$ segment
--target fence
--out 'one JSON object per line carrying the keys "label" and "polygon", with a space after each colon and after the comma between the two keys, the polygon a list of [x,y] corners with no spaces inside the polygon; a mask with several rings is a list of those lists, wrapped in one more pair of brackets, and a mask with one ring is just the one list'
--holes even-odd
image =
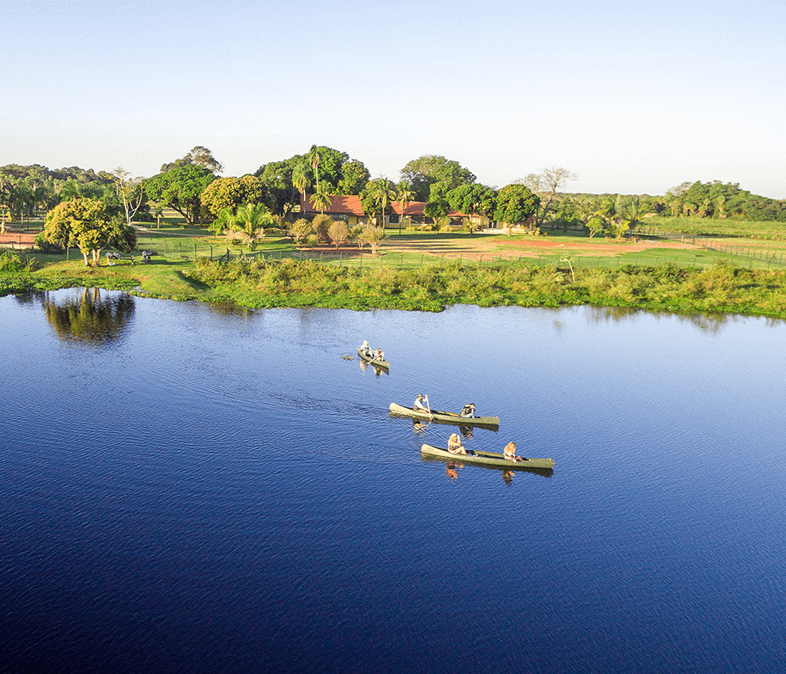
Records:
{"label": "fence", "polygon": [[679,241],[702,247],[704,249],[748,260],[751,264],[755,261],[760,262],[762,266],[766,264],[768,268],[772,265],[786,266],[786,254],[768,249],[755,248],[751,246],[741,245],[733,245],[721,242],[708,237],[700,237],[661,230],[652,226],[639,227],[631,231],[631,236]]}

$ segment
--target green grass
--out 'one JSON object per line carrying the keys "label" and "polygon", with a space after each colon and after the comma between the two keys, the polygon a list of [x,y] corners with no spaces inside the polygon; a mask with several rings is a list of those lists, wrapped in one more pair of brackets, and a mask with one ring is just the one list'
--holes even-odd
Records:
{"label": "green grass", "polygon": [[[543,237],[469,235],[463,232],[401,232],[391,227],[386,247],[405,243],[411,248],[405,252],[382,249],[383,255],[373,256],[354,247],[337,253],[332,247],[300,249],[281,236],[268,236],[254,252],[212,234],[206,228],[167,223],[159,229],[153,225],[139,234],[138,248],[131,257],[96,269],[85,267],[78,251],[58,255],[32,254],[39,269],[18,265],[0,272],[0,294],[74,286],[95,286],[129,290],[152,297],[234,303],[246,307],[312,306],[359,309],[390,308],[438,311],[450,304],[545,306],[585,304],[679,312],[741,313],[786,318],[785,266],[773,258],[786,253],[786,242],[714,237],[711,249],[704,247],[669,248],[662,245],[636,251],[630,242],[618,242],[605,255],[582,248],[590,238],[558,233],[546,240],[559,240],[559,248],[535,246]],[[155,254],[150,264],[141,264],[141,249],[151,249]],[[217,260],[230,248],[232,263],[219,265]],[[597,237],[591,243],[606,243]]]}
{"label": "green grass", "polygon": [[641,227],[646,228],[650,227],[668,232],[682,233],[702,237],[706,236],[736,238],[748,238],[769,241],[786,241],[786,222],[768,221],[754,221],[732,218],[720,219],[714,218],[680,217],[676,218],[655,216],[642,221]]}

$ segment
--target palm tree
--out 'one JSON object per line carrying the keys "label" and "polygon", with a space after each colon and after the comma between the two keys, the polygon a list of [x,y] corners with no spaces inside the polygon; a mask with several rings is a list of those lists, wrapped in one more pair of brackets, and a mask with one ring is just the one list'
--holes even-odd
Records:
{"label": "palm tree", "polygon": [[321,214],[324,214],[325,209],[331,206],[332,200],[328,187],[323,183],[320,187],[319,185],[311,198],[312,205],[319,210]]}
{"label": "palm tree", "polygon": [[24,229],[24,215],[31,207],[33,196],[32,191],[29,187],[26,182],[20,181],[16,184],[14,191],[13,209],[20,215],[20,226]]}
{"label": "palm tree", "polygon": [[245,235],[248,245],[253,248],[257,240],[264,235],[264,227],[268,225],[272,224],[272,217],[268,208],[262,204],[246,204],[238,207],[231,229],[242,232]]}
{"label": "palm tree", "polygon": [[227,229],[234,229],[238,217],[235,215],[230,207],[224,207],[219,212],[217,217],[209,227],[208,229],[218,235],[222,234]]}
{"label": "palm tree", "polygon": [[14,199],[14,185],[12,181],[9,177],[0,174],[0,233],[5,233],[6,229],[6,217],[10,215],[10,209]]}
{"label": "palm tree", "polygon": [[59,193],[60,201],[71,201],[80,198],[82,195],[79,184],[76,180],[70,179],[62,183]]}
{"label": "palm tree", "polygon": [[385,219],[385,213],[389,203],[396,197],[396,193],[393,187],[393,183],[386,178],[382,177],[370,183],[370,193],[374,203],[381,209],[381,217],[380,224],[384,229]]}
{"label": "palm tree", "polygon": [[292,175],[292,182],[294,187],[300,192],[303,202],[303,211],[305,214],[306,208],[306,190],[309,185],[308,173],[305,165],[301,163],[294,168]]}
{"label": "palm tree", "polygon": [[311,149],[307,155],[307,160],[310,165],[314,170],[315,174],[315,186],[318,191],[319,187],[319,182],[318,169],[321,159],[319,149],[316,145],[312,145]]}
{"label": "palm tree", "polygon": [[401,181],[398,186],[397,191],[397,198],[401,206],[401,215],[399,221],[399,235],[401,235],[401,230],[402,222],[404,218],[404,214],[408,204],[414,199],[415,194],[411,187],[410,183],[406,181]]}

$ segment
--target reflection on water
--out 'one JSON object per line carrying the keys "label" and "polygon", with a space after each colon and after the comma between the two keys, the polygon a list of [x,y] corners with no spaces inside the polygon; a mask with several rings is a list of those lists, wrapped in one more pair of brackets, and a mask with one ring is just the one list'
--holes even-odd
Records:
{"label": "reflection on water", "polygon": [[[721,329],[729,325],[749,320],[751,318],[733,314],[692,314],[684,315],[664,313],[652,313],[639,309],[623,307],[585,307],[588,323],[596,325],[607,323],[621,323],[644,317],[653,317],[670,321],[676,320],[681,323],[687,323],[694,326],[704,333],[711,334],[719,334]],[[782,324],[782,319],[765,318],[766,323],[771,326]],[[554,319],[554,330],[558,332],[563,329],[563,323],[558,319]]]}
{"label": "reflection on water", "polygon": [[385,375],[389,375],[389,371],[384,368],[379,367],[368,362],[362,359],[359,359],[360,368],[364,372],[366,372],[367,367],[371,367],[376,377],[380,377],[384,373]]}
{"label": "reflection on water", "polygon": [[79,294],[65,299],[56,299],[53,294],[45,293],[41,299],[47,319],[54,329],[58,337],[79,343],[92,344],[101,344],[117,340],[127,328],[134,313],[134,298],[126,293],[120,293],[107,295],[98,288],[83,288]]}

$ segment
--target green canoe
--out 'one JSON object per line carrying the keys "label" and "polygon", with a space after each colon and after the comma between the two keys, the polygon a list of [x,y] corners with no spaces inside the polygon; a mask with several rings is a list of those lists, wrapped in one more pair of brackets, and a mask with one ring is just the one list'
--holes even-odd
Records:
{"label": "green canoe", "polygon": [[473,454],[464,455],[451,453],[447,449],[435,447],[427,444],[422,444],[421,451],[424,455],[459,461],[463,463],[473,463],[481,465],[497,467],[512,470],[527,468],[552,469],[554,465],[554,460],[550,458],[527,458],[526,460],[513,462],[506,458],[501,454],[482,451],[477,451]]}
{"label": "green canoe", "polygon": [[500,421],[498,417],[463,417],[459,414],[445,411],[432,410],[431,414],[399,405],[391,402],[389,410],[392,415],[412,417],[420,419],[437,421],[460,425],[499,426]]}
{"label": "green canoe", "polygon": [[386,369],[389,369],[390,365],[389,361],[383,360],[375,360],[373,357],[369,356],[362,352],[360,348],[358,348],[358,354],[361,359],[372,364],[372,365]]}

